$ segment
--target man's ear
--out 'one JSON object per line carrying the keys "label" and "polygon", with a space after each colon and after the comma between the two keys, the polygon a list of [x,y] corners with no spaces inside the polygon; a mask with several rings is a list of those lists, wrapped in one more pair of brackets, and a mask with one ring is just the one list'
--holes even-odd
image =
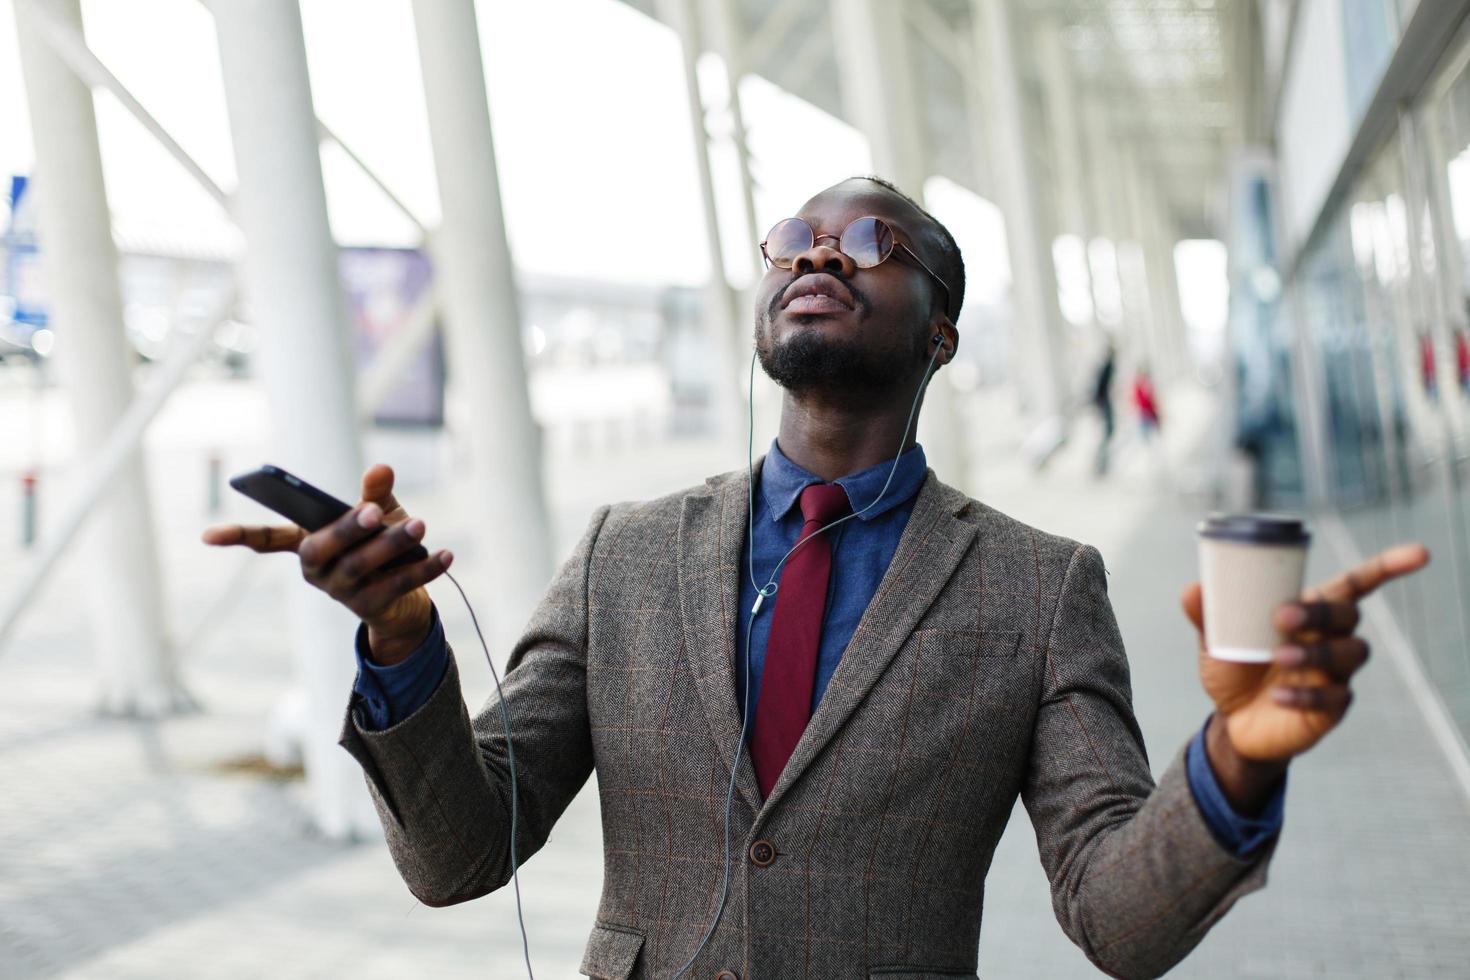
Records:
{"label": "man's ear", "polygon": [[943,347],[936,360],[936,365],[948,364],[956,356],[959,340],[958,330],[945,313],[935,313],[929,325],[929,343],[926,349],[927,354],[933,355],[936,342]]}

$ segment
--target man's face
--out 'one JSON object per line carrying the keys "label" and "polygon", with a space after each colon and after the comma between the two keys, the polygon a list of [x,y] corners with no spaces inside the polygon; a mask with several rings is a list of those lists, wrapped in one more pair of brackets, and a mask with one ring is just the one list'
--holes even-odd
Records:
{"label": "man's face", "polygon": [[927,363],[935,319],[942,319],[935,286],[926,273],[897,253],[875,267],[861,270],[839,251],[837,239],[852,220],[869,215],[881,218],[892,228],[896,239],[912,248],[932,269],[938,265],[937,235],[922,214],[880,185],[864,180],[848,180],[824,191],[808,201],[796,215],[812,227],[817,244],[796,257],[791,269],[769,268],[757,287],[755,341],[763,369],[781,386],[795,393],[821,387],[829,390],[876,393],[910,381]]}

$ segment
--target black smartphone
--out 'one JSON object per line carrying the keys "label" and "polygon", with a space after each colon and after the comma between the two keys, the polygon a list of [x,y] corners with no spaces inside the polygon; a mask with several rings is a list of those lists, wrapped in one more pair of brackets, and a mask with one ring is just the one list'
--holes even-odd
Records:
{"label": "black smartphone", "polygon": [[[279,467],[265,464],[258,469],[232,477],[229,482],[233,488],[309,531],[315,531],[332,523],[353,508],[346,503]],[[428,552],[422,544],[389,560],[379,570],[387,570],[428,558]],[[369,536],[380,533],[388,527],[380,524]]]}

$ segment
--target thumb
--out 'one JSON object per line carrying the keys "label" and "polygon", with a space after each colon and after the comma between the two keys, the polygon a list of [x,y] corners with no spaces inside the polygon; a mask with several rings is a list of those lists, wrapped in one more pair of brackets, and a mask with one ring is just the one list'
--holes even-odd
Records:
{"label": "thumb", "polygon": [[401,507],[392,492],[395,476],[392,468],[385,464],[379,463],[369,467],[363,474],[361,496],[363,502],[373,502],[378,504],[386,518],[391,518]]}
{"label": "thumb", "polygon": [[1180,597],[1181,606],[1185,614],[1195,627],[1202,634],[1204,629],[1203,616],[1202,588],[1199,582],[1194,582],[1186,586]]}

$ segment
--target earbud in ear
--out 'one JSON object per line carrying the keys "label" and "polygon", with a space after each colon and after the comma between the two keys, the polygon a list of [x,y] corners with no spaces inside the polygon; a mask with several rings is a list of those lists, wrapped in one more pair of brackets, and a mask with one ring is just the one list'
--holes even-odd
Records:
{"label": "earbud in ear", "polygon": [[945,348],[944,338],[942,334],[936,334],[932,340],[932,344],[938,345],[941,349]]}

